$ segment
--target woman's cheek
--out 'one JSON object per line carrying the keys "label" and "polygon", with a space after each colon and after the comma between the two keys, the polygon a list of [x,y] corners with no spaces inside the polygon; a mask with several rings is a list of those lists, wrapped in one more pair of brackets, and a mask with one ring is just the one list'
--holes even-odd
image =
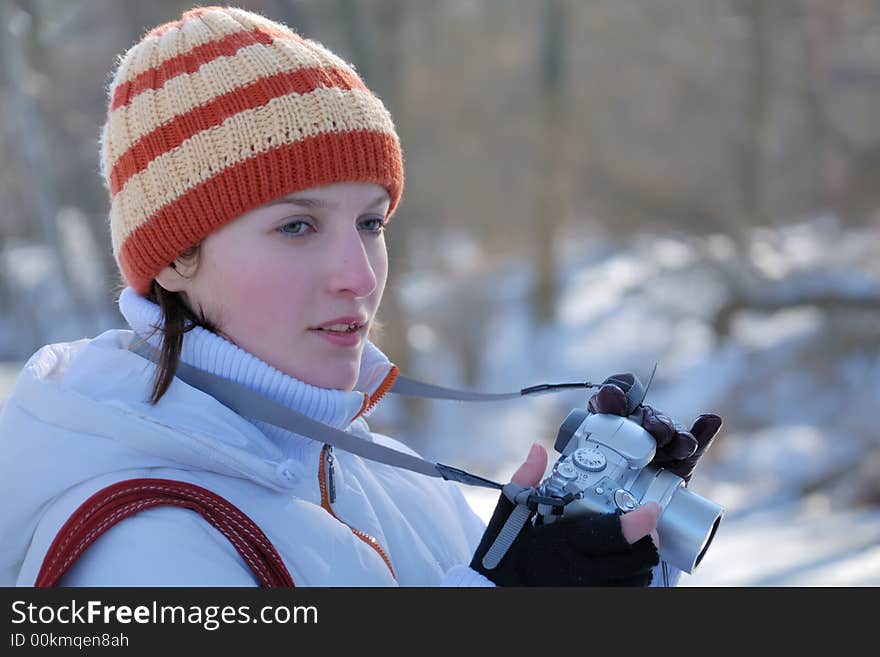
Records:
{"label": "woman's cheek", "polygon": [[376,290],[373,295],[377,300],[377,306],[382,297],[387,282],[388,270],[389,266],[388,261],[387,252],[383,241],[378,250],[371,259],[371,263],[377,283]]}

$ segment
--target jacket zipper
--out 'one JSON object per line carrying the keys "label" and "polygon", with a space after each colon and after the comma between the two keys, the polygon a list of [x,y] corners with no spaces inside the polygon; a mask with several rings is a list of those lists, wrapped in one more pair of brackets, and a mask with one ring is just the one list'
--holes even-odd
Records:
{"label": "jacket zipper", "polygon": [[[325,444],[322,449],[318,474],[322,507],[335,519],[349,527],[353,534],[375,550],[384,561],[395,581],[397,579],[389,558],[376,539],[362,531],[355,528],[339,518],[331,507],[331,503],[335,501],[336,496],[333,476],[335,459],[332,453],[332,445]],[[328,468],[323,467],[326,461]]]}
{"label": "jacket zipper", "polygon": [[334,472],[334,460],[335,462],[333,447],[332,445],[325,445],[325,449],[327,450],[328,476],[328,500],[330,504],[335,503],[336,499],[336,494]]}
{"label": "jacket zipper", "polygon": [[359,417],[373,408],[387,393],[391,388],[398,377],[399,371],[396,365],[392,365],[384,380],[372,395],[364,394],[364,402],[361,408],[356,415],[352,418],[352,422]]}

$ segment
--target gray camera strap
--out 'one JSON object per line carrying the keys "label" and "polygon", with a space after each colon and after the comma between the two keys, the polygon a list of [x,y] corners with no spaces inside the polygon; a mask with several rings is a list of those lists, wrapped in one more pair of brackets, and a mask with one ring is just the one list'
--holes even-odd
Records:
{"label": "gray camera strap", "polygon": [[523,389],[517,392],[505,393],[480,393],[447,388],[422,382],[400,375],[389,392],[406,396],[463,401],[499,401],[511,399],[527,395],[557,392],[562,389],[600,387],[590,382],[558,384],[542,384]]}
{"label": "gray camera strap", "polygon": [[[515,506],[483,560],[484,568],[494,569],[505,555],[526,523],[530,521],[539,504],[564,505],[569,500],[551,500],[540,495],[535,488],[524,488],[512,482],[504,485],[454,467],[428,461],[363,439],[312,419],[242,385],[179,361],[175,376],[191,386],[204,392],[243,417],[258,420],[322,442],[367,459],[433,477],[470,485],[500,490]],[[464,401],[497,401],[511,399],[531,394],[545,394],[563,389],[600,387],[590,382],[558,384],[544,384],[509,393],[481,393],[458,390],[425,383],[399,375],[389,392],[407,396]],[[128,348],[133,352],[155,363],[159,362],[159,351],[146,342],[141,336],[135,336]]]}
{"label": "gray camera strap", "polygon": [[502,487],[502,492],[515,506],[493,543],[484,556],[482,562],[483,566],[490,570],[496,567],[507,552],[525,525],[531,518],[535,512],[533,505],[529,504],[529,498],[538,491],[533,488],[524,488],[512,482]]}
{"label": "gray camera strap", "polygon": [[[258,420],[322,442],[370,460],[416,472],[424,475],[497,490],[504,488],[501,484],[454,467],[428,461],[360,438],[315,420],[268,398],[240,384],[180,362],[175,376],[191,386],[203,391],[243,417]],[[441,387],[398,376],[390,392],[403,395],[466,401],[498,401],[530,394],[541,394],[563,388],[594,387],[592,383],[562,384],[544,384],[512,393],[491,394],[470,392]],[[129,346],[130,350],[155,363],[159,361],[159,351],[137,335]]]}

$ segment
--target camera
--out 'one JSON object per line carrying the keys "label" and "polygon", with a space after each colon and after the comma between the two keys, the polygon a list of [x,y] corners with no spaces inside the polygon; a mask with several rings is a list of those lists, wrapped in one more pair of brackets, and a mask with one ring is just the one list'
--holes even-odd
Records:
{"label": "camera", "polygon": [[[692,573],[706,554],[722,518],[723,508],[687,489],[683,479],[668,471],[650,464],[656,452],[656,440],[634,419],[646,392],[634,374],[622,374],[607,378],[605,383],[613,383],[621,387],[627,395],[629,416],[590,413],[582,408],[571,411],[560,427],[554,448],[562,455],[538,488],[539,502],[537,506],[538,522],[550,523],[561,517],[579,514],[629,512],[650,501],[658,502],[662,511],[657,524],[659,540],[659,557],[686,573]],[[546,503],[562,499],[567,501],[564,505]]]}

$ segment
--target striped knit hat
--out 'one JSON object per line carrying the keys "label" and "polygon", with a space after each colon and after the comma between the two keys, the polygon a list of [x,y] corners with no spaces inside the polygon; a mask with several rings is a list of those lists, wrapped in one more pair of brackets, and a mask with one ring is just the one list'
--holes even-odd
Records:
{"label": "striped knit hat", "polygon": [[342,181],[363,181],[385,186],[391,198],[389,217],[401,198],[404,176],[400,145],[390,114],[349,65],[321,45],[259,15],[232,7],[199,7],[183,13],[181,19],[154,28],[122,56],[110,86],[108,116],[101,135],[101,169],[111,200],[110,219],[114,255],[127,283],[140,294],[146,294],[154,277],[178,256],[222,226],[266,202],[306,188]]}

